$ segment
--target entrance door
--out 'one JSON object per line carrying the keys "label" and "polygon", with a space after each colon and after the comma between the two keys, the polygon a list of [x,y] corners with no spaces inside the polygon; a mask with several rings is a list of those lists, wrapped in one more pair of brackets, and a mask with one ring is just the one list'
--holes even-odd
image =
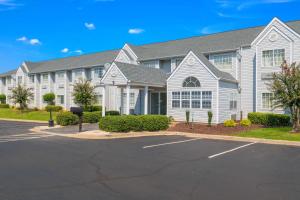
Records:
{"label": "entrance door", "polygon": [[165,115],[166,113],[166,107],[167,103],[166,99],[166,93],[151,92],[151,100],[150,98],[151,111],[150,113],[154,115],[158,114]]}

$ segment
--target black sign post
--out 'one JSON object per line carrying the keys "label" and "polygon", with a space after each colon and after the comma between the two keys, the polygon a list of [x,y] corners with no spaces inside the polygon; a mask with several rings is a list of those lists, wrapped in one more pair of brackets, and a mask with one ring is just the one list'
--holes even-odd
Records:
{"label": "black sign post", "polygon": [[71,107],[70,110],[71,112],[79,117],[79,132],[82,132],[82,128],[83,114],[83,108],[79,107]]}

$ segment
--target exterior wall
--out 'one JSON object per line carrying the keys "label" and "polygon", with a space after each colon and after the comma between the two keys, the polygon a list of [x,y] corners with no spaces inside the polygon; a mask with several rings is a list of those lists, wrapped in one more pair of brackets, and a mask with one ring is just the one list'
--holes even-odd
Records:
{"label": "exterior wall", "polygon": [[[275,20],[271,26],[266,31],[266,33],[261,36],[260,40],[256,43],[257,67],[257,74],[256,72],[257,80],[257,85],[256,90],[257,88],[256,99],[257,103],[256,106],[256,110],[260,112],[273,112],[282,113],[285,111],[278,109],[274,110],[268,109],[264,109],[262,106],[262,93],[268,92],[268,85],[267,87],[268,80],[263,80],[262,74],[270,74],[274,72],[278,72],[281,71],[280,66],[276,66],[272,67],[263,66],[262,61],[262,51],[266,50],[283,49],[285,50],[285,59],[289,64],[295,61],[300,62],[300,49],[299,51],[300,43],[300,39],[297,37],[285,27],[276,21]],[[270,39],[271,35],[275,35],[278,37],[274,40]]]}
{"label": "exterior wall", "polygon": [[236,52],[228,52],[224,53],[220,53],[212,54],[209,55],[209,59],[212,64],[214,64],[214,60],[216,56],[225,55],[230,55],[232,59],[232,63],[231,68],[222,68],[216,65],[215,65],[219,70],[229,73],[238,80],[238,62]]}
{"label": "exterior wall", "polygon": [[243,117],[246,118],[249,112],[253,112],[255,109],[255,76],[256,72],[255,71],[256,59],[255,52],[255,48],[247,47],[243,48],[242,48],[240,53],[242,58],[241,59],[241,64],[240,62],[241,69],[241,73],[240,90],[241,88],[240,102],[242,102],[240,106],[243,113]]}
{"label": "exterior wall", "polygon": [[[231,119],[232,115],[236,115],[236,119],[240,119],[240,114],[239,116],[240,110],[240,104],[238,90],[238,84],[234,83],[224,82],[225,81],[220,81],[219,84],[219,123],[223,123],[226,120]],[[230,95],[233,94],[237,95],[237,109],[230,110]]]}
{"label": "exterior wall", "polygon": [[[187,56],[167,82],[167,115],[173,117],[177,121],[185,121],[185,114],[186,110],[190,110],[193,121],[207,123],[208,119],[207,112],[211,110],[213,113],[213,123],[217,123],[217,103],[218,81],[211,74],[198,60],[193,54]],[[207,91],[212,91],[212,105],[211,109],[196,109],[176,108],[172,108],[172,92],[178,91],[182,91],[192,89],[190,88],[183,88],[182,84],[185,79],[192,75],[199,80],[201,84],[201,88],[193,88],[194,90]]]}

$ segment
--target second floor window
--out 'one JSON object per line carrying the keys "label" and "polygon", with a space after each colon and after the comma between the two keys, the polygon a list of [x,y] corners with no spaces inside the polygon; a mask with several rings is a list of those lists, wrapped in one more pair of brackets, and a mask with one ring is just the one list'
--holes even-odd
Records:
{"label": "second floor window", "polygon": [[62,72],[57,72],[57,78],[60,80],[64,79],[64,74],[66,73]]}
{"label": "second floor window", "polygon": [[35,81],[35,76],[33,75],[29,75],[29,81],[32,85]]}
{"label": "second floor window", "polygon": [[283,49],[276,49],[272,50],[266,50],[262,52],[262,63],[264,67],[277,67],[282,66],[280,65],[284,62],[285,56],[285,50]]}
{"label": "second floor window", "polygon": [[42,77],[42,82],[44,83],[48,83],[49,81],[49,75],[47,74],[43,74]]}
{"label": "second floor window", "polygon": [[10,77],[9,76],[6,80],[7,85],[11,85],[11,81],[12,82]]}
{"label": "second floor window", "polygon": [[95,73],[94,78],[102,78],[103,74],[104,74],[104,70],[103,67],[97,67],[98,68],[95,68],[94,73],[94,75]]}
{"label": "second floor window", "polygon": [[224,54],[220,55],[217,55],[213,56],[214,64],[218,67],[224,69],[231,69],[232,67],[232,55],[230,54]]}
{"label": "second floor window", "polygon": [[22,76],[18,76],[17,79],[18,84],[22,84],[23,80],[23,77]]}
{"label": "second floor window", "polygon": [[75,78],[76,79],[78,79],[83,77],[83,75],[82,70],[77,70],[74,72]]}

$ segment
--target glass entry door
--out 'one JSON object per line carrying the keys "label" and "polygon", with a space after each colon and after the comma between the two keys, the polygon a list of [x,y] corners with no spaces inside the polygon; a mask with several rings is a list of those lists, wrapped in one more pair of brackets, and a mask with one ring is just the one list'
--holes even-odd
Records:
{"label": "glass entry door", "polygon": [[160,114],[162,115],[166,115],[166,108],[167,104],[166,97],[166,93],[162,92],[161,93],[157,92],[151,92],[150,98],[150,106],[151,104],[150,114],[156,115]]}

